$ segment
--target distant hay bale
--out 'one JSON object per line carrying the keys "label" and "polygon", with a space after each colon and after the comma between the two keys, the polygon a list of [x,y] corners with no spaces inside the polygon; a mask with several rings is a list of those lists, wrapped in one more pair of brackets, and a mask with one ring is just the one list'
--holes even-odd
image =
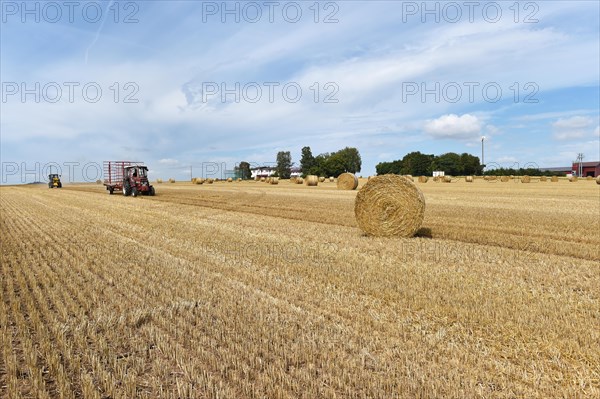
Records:
{"label": "distant hay bale", "polygon": [[279,184],[279,178],[277,177],[273,177],[272,179],[271,177],[270,184],[275,185]]}
{"label": "distant hay bale", "polygon": [[452,177],[447,175],[445,175],[444,177],[443,175],[443,179],[442,182],[447,183],[451,183],[452,181]]}
{"label": "distant hay bale", "polygon": [[305,180],[306,185],[309,186],[317,186],[319,182],[319,177],[315,175],[308,175]]}
{"label": "distant hay bale", "polygon": [[334,181],[335,183],[335,179],[332,175],[330,178],[329,176],[329,182],[333,183]]}
{"label": "distant hay bale", "polygon": [[339,176],[338,175],[337,184],[337,188],[341,190],[355,190],[358,186],[358,179],[354,174],[350,173],[344,173]]}
{"label": "distant hay bale", "polygon": [[229,177],[228,179],[227,177],[227,182],[233,182],[233,178]]}
{"label": "distant hay bale", "polygon": [[156,178],[156,183],[159,184],[163,183],[163,180],[159,178],[157,180]]}
{"label": "distant hay bale", "polygon": [[169,183],[175,183],[176,182],[175,179],[171,178],[167,181],[169,181]]}
{"label": "distant hay bale", "polygon": [[434,182],[439,182],[440,180],[440,176],[434,176],[433,179]]}
{"label": "distant hay bale", "polygon": [[474,180],[473,176],[465,176],[465,182],[472,183]]}
{"label": "distant hay bale", "polygon": [[596,179],[596,182],[599,186],[600,184],[600,177],[599,175]]}
{"label": "distant hay bale", "polygon": [[355,216],[359,227],[366,233],[373,236],[385,236],[408,237],[414,236],[421,226],[424,218],[425,208],[425,200],[423,194],[415,184],[405,177],[391,174],[374,177],[363,186],[358,193],[355,202]]}
{"label": "distant hay bale", "polygon": [[551,178],[551,182],[558,182],[559,180],[557,176],[552,176]]}
{"label": "distant hay bale", "polygon": [[547,181],[547,177],[545,176],[541,176],[540,178],[540,182],[545,182]]}
{"label": "distant hay bale", "polygon": [[569,182],[576,182],[578,181],[578,177],[574,176],[572,176],[568,178]]}
{"label": "distant hay bale", "polygon": [[213,184],[213,183],[215,180],[216,179],[208,178],[204,181],[208,184]]}
{"label": "distant hay bale", "polygon": [[266,178],[265,177],[261,177],[260,180],[262,182],[266,182]]}
{"label": "distant hay bale", "polygon": [[419,176],[418,181],[420,183],[427,183],[428,181],[428,177],[426,176]]}
{"label": "distant hay bale", "polygon": [[205,179],[201,178],[196,178],[195,180],[195,184],[200,185],[204,183],[205,181]]}
{"label": "distant hay bale", "polygon": [[290,177],[289,182],[291,183],[295,183],[295,182],[297,178],[298,177],[293,176],[295,177]]}
{"label": "distant hay bale", "polygon": [[102,180],[96,180],[96,184],[102,184]]}
{"label": "distant hay bale", "polygon": [[531,181],[531,180],[530,176],[526,175],[525,175],[521,177],[521,182],[524,183],[530,183]]}
{"label": "distant hay bale", "polygon": [[298,184],[303,184],[304,180],[303,178],[299,177],[297,179],[296,177],[295,183]]}
{"label": "distant hay bale", "polygon": [[191,183],[194,184],[196,184],[197,177],[196,179],[195,177],[191,179]]}
{"label": "distant hay bale", "polygon": [[242,182],[242,178],[239,178],[235,181],[239,182]]}
{"label": "distant hay bale", "polygon": [[586,180],[590,181],[595,179],[591,176],[587,176],[586,179]]}
{"label": "distant hay bale", "polygon": [[319,177],[318,179],[319,183],[321,183],[325,182],[325,177]]}
{"label": "distant hay bale", "polygon": [[501,182],[507,182],[511,179],[507,176],[501,176]]}

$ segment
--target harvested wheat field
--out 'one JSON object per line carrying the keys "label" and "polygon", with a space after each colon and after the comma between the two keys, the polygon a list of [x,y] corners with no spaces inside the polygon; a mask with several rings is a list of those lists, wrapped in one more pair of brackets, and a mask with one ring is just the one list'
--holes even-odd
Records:
{"label": "harvested wheat field", "polygon": [[253,183],[198,185],[181,182],[159,186],[155,197],[109,196],[101,185],[66,185],[61,191],[26,185],[0,188],[1,231],[0,370],[0,396],[8,398],[551,398],[600,397],[600,188],[595,181],[520,184],[456,179],[452,184],[420,183],[426,203],[423,226],[414,238],[383,238],[364,235],[355,223],[354,202],[358,191],[338,190],[335,184],[306,185]]}

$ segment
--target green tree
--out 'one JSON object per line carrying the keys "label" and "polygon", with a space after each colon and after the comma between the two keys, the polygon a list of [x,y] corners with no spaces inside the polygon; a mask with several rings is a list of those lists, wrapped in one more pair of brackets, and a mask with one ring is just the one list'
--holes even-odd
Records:
{"label": "green tree", "polygon": [[292,162],[291,159],[291,155],[289,151],[281,151],[277,153],[277,158],[276,175],[283,179],[288,179],[290,178]]}
{"label": "green tree", "polygon": [[352,147],[345,147],[345,148],[331,155],[334,156],[339,157],[339,162],[343,163],[344,171],[355,174],[361,171],[362,163],[361,157],[359,152],[356,148]]}
{"label": "green tree", "polygon": [[432,171],[432,163],[436,156],[433,155],[423,154],[418,151],[416,152],[412,152],[404,156],[402,160],[402,164],[400,172],[393,172],[405,175],[407,174],[415,176],[430,175]]}
{"label": "green tree", "polygon": [[480,164],[480,158],[467,153],[460,154],[460,159],[462,174],[467,175],[482,175],[482,167]]}
{"label": "green tree", "polygon": [[434,158],[432,165],[433,171],[444,171],[446,174],[454,176],[462,175],[461,157],[457,153],[449,153],[443,154]]}
{"label": "green tree", "polygon": [[311,173],[311,169],[316,165],[315,160],[312,154],[311,149],[308,145],[302,148],[302,153],[300,163],[301,173],[303,177]]}
{"label": "green tree", "polygon": [[251,178],[251,174],[250,165],[247,161],[242,161],[236,168],[237,171],[239,176],[240,177],[244,180],[252,179]]}
{"label": "green tree", "polygon": [[402,161],[403,160],[394,160],[396,161],[388,162],[382,162],[376,165],[376,169],[377,175],[392,174],[401,174],[402,166],[403,166]]}

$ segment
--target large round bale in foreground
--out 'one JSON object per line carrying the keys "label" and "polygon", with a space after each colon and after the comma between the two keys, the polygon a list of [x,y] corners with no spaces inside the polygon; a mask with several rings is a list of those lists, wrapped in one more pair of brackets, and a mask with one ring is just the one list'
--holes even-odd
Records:
{"label": "large round bale in foreground", "polygon": [[344,173],[340,175],[339,174],[337,184],[337,188],[343,190],[355,190],[358,186],[358,179],[354,174],[350,173]]}
{"label": "large round bale in foreground", "polygon": [[309,186],[317,186],[319,182],[319,177],[315,175],[308,175],[305,180],[306,185]]}
{"label": "large round bale in foreground", "polygon": [[368,181],[358,192],[355,202],[355,216],[359,227],[369,235],[381,236],[411,237],[418,231],[423,222],[425,209],[425,202],[422,192],[413,182],[402,176],[388,174],[375,177]]}
{"label": "large round bale in foreground", "polygon": [[596,182],[599,186],[600,184],[600,177],[599,175],[596,179]]}

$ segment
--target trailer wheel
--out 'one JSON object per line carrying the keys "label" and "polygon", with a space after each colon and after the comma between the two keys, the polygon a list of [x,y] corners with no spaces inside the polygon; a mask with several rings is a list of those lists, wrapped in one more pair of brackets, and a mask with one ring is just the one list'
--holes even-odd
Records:
{"label": "trailer wheel", "polygon": [[153,186],[151,187],[150,188],[149,195],[152,196],[156,195],[155,194],[155,190]]}
{"label": "trailer wheel", "polygon": [[108,189],[109,193],[109,195],[113,195],[114,188],[113,187],[109,187]]}

